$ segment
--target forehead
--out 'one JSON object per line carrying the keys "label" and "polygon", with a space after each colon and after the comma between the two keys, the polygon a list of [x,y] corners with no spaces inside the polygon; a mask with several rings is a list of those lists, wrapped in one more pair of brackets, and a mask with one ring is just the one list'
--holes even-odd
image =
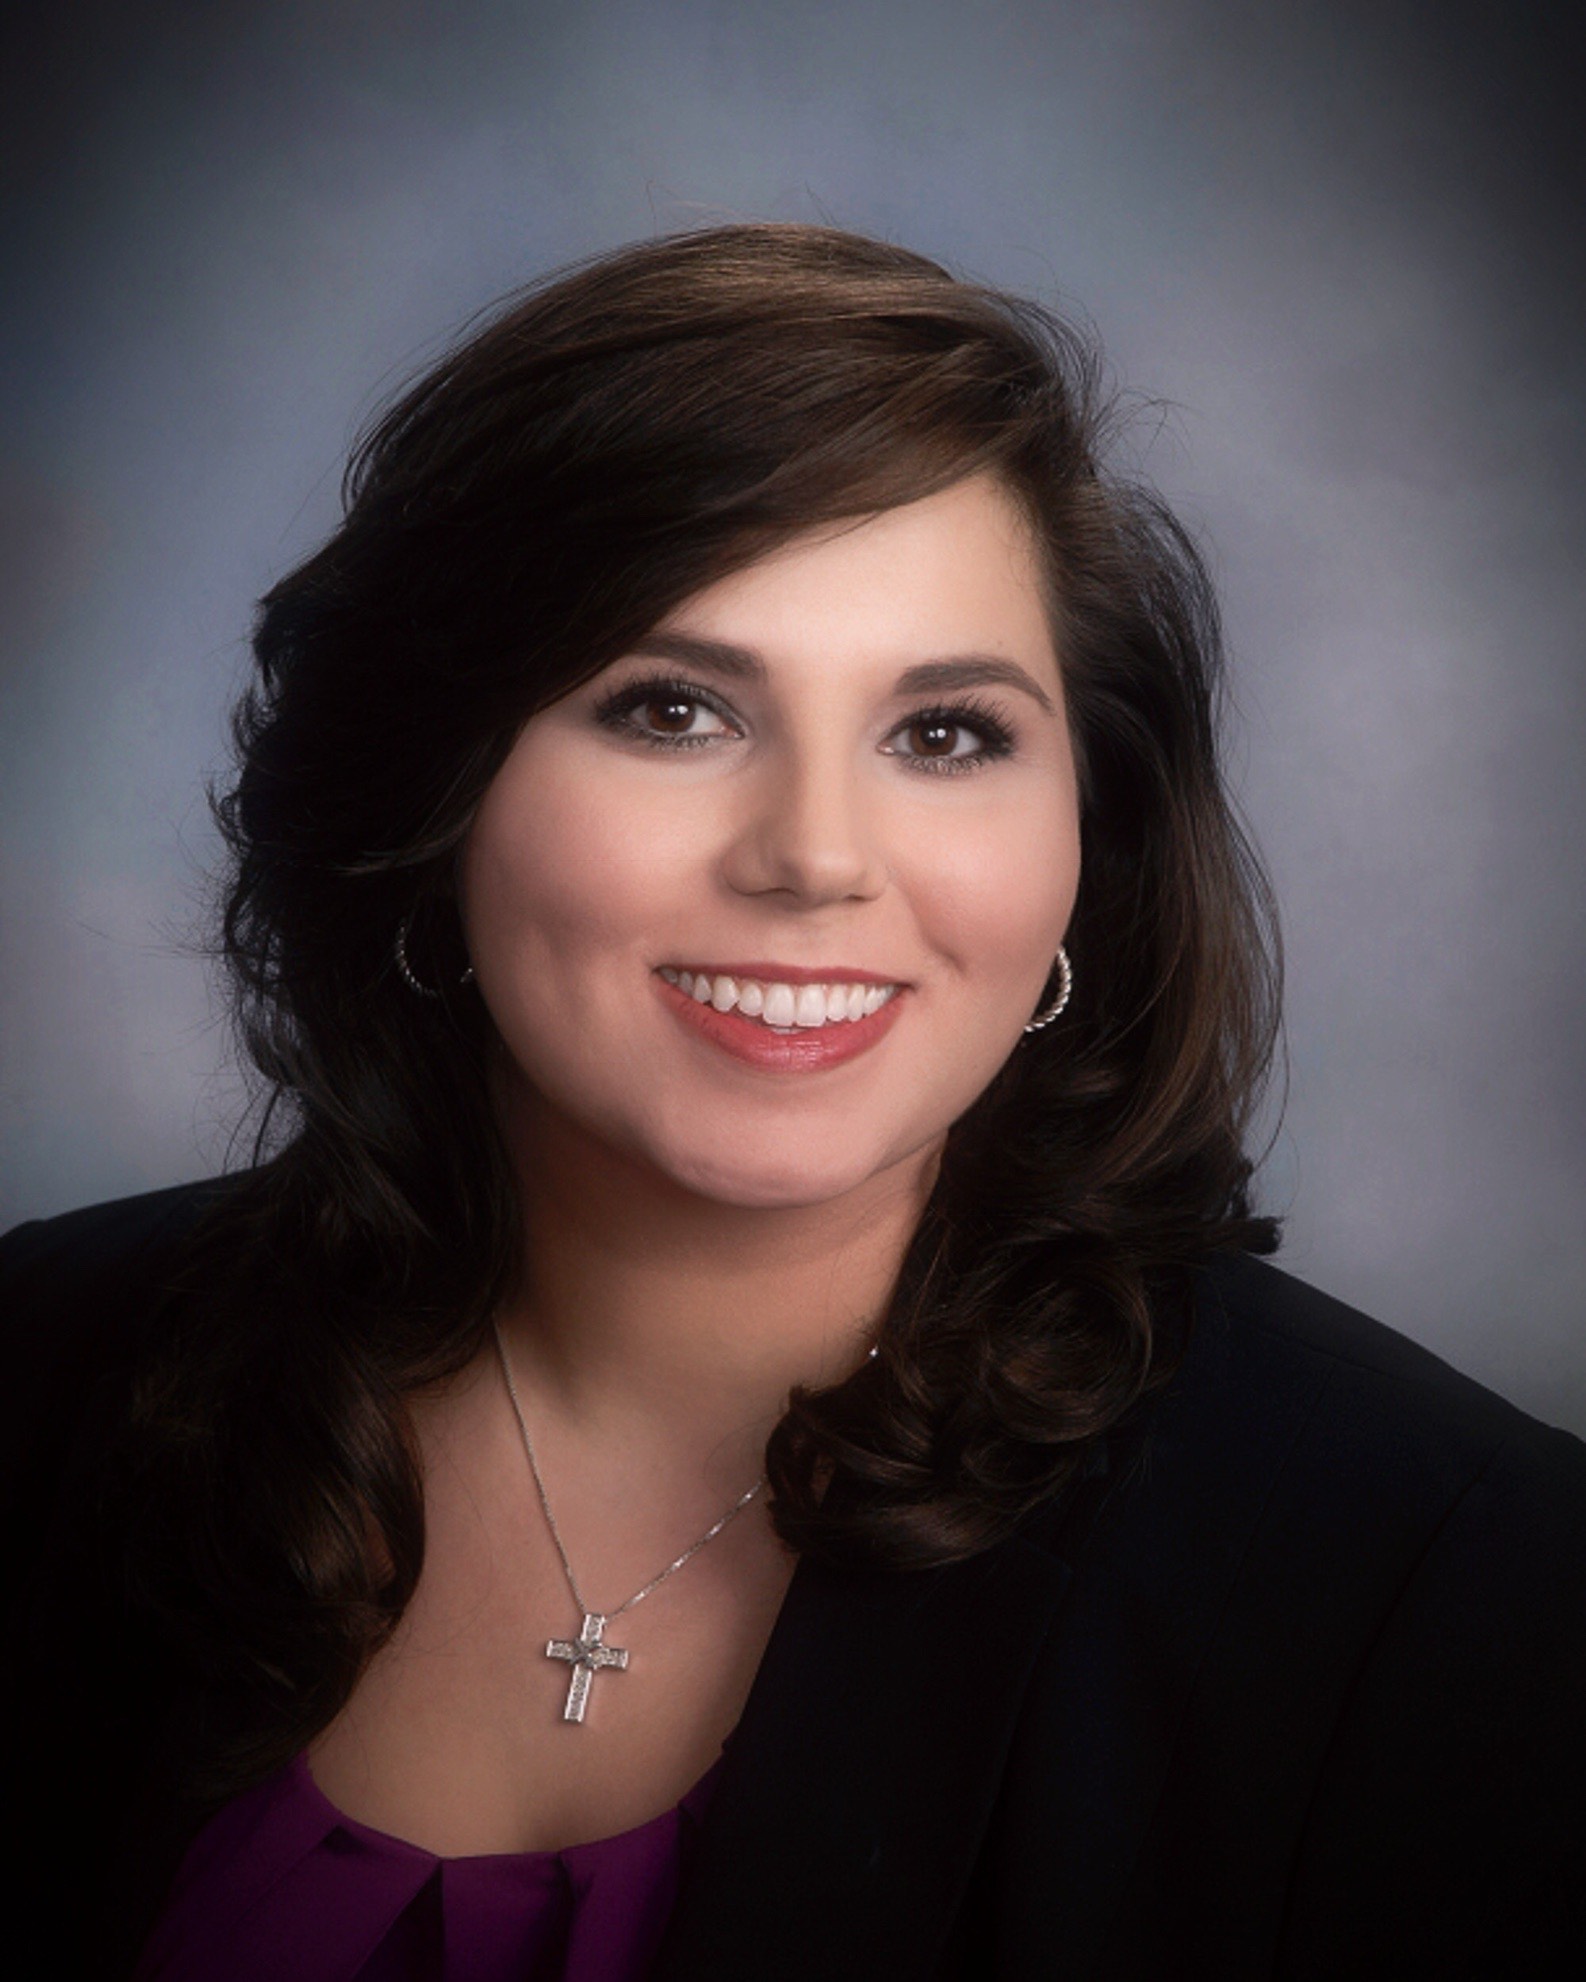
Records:
{"label": "forehead", "polygon": [[804,531],[741,569],[701,590],[664,617],[660,633],[690,634],[751,649],[769,666],[824,659],[849,669],[870,659],[882,666],[940,651],[1000,654],[1039,666],[1055,682],[1057,663],[1041,560],[1034,534],[1018,501],[995,479],[984,475],[878,514]]}

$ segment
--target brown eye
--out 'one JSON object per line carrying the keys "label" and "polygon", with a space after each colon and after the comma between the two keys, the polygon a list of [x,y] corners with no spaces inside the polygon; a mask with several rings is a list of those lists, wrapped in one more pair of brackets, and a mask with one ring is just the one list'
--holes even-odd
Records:
{"label": "brown eye", "polygon": [[685,699],[671,696],[663,698],[654,698],[643,705],[645,712],[657,718],[653,726],[659,733],[675,735],[686,733],[693,721],[697,705]]}
{"label": "brown eye", "polygon": [[714,745],[741,733],[726,710],[707,692],[686,683],[647,678],[630,684],[595,704],[596,721],[629,740],[665,750],[689,749]]}
{"label": "brown eye", "polygon": [[926,719],[910,724],[908,733],[915,746],[915,754],[926,757],[944,757],[953,755],[954,742],[960,733],[959,724],[938,719]]}
{"label": "brown eye", "polygon": [[1007,719],[996,708],[973,697],[961,702],[917,711],[894,731],[885,751],[917,771],[936,774],[974,772],[1013,752],[1016,736]]}

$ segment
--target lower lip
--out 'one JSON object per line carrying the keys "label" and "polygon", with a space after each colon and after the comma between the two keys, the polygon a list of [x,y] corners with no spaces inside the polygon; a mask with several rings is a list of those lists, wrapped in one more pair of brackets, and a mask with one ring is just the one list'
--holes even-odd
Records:
{"label": "lower lip", "polygon": [[836,1066],[866,1052],[882,1040],[898,1018],[906,992],[902,987],[874,1013],[855,1021],[836,1021],[825,1025],[786,1032],[774,1030],[733,1010],[719,1013],[709,1002],[703,1003],[656,974],[652,978],[661,996],[682,1021],[734,1058],[764,1070],[792,1072],[814,1071]]}

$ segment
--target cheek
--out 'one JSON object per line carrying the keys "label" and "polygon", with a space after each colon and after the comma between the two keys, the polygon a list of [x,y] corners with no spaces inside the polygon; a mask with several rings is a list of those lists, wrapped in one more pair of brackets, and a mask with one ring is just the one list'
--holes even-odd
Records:
{"label": "cheek", "polygon": [[1079,828],[1076,810],[1067,795],[1042,795],[1040,803],[991,808],[973,823],[954,817],[940,833],[916,832],[909,850],[910,889],[934,947],[959,972],[989,990],[1004,986],[1016,1004],[1043,984],[1072,913],[1079,877]]}
{"label": "cheek", "polygon": [[676,864],[677,854],[653,820],[634,817],[621,788],[565,773],[556,764],[525,752],[510,761],[486,796],[465,847],[460,877],[463,914],[474,964],[484,981],[507,960],[530,958],[553,978],[572,970],[585,953],[634,939],[655,907],[658,883]]}
{"label": "cheek", "polygon": [[644,831],[609,785],[570,775],[549,751],[539,758],[521,747],[486,794],[463,851],[459,872],[459,907],[478,988],[513,1064],[540,1094],[585,1108],[604,1089],[634,1084],[624,1055],[638,1046],[632,1027],[633,987],[621,968],[644,943],[646,929],[658,910],[658,878],[669,862],[669,850],[654,830]]}

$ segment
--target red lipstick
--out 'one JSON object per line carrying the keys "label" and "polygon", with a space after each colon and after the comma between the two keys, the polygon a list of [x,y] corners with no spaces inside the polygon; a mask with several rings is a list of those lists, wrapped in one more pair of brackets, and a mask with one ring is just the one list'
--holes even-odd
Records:
{"label": "red lipstick", "polygon": [[[835,1067],[862,1054],[880,1042],[898,1019],[907,991],[901,988],[872,1015],[853,1021],[840,1020],[821,1026],[779,1032],[735,1010],[720,1012],[653,972],[652,984],[679,1021],[731,1057],[767,1072],[806,1072]],[[733,969],[721,965],[720,974],[738,975],[782,982],[895,982],[869,973],[825,971],[790,974],[785,966],[744,966]]]}

